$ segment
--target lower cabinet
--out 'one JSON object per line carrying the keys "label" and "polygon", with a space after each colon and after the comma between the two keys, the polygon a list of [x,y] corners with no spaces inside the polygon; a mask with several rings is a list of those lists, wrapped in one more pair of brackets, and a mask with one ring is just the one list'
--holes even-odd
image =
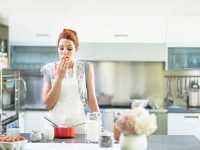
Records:
{"label": "lower cabinet", "polygon": [[31,130],[39,130],[39,132],[43,133],[44,131],[45,124],[45,120],[43,116],[46,116],[47,115],[47,111],[23,111],[19,113],[19,120],[20,132],[23,133],[29,133],[33,131]]}
{"label": "lower cabinet", "polygon": [[168,115],[167,112],[157,112],[153,114],[157,115],[156,116],[157,120],[157,125],[158,127],[157,130],[152,134],[157,135],[167,135],[167,124],[168,118],[167,120]]}
{"label": "lower cabinet", "polygon": [[168,135],[195,135],[199,140],[200,138],[200,113],[168,113]]}

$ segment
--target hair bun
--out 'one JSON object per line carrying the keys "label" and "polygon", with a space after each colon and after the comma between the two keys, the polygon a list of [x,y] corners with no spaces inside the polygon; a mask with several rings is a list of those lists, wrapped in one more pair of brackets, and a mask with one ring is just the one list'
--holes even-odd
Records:
{"label": "hair bun", "polygon": [[68,29],[63,29],[63,33],[64,32],[68,31]]}

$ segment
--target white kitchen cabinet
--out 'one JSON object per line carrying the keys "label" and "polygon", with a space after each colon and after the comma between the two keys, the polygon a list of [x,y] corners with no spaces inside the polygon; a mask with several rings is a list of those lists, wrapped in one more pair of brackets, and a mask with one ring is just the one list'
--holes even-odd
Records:
{"label": "white kitchen cabinet", "polygon": [[60,32],[62,31],[60,26],[59,25],[60,19],[58,16],[54,15],[32,15],[29,14],[25,15],[15,15],[10,17],[9,22],[9,36],[10,44],[15,45],[51,45],[55,46],[57,43],[57,39],[59,35]]}
{"label": "white kitchen cabinet", "polygon": [[64,21],[67,27],[71,28],[77,31],[78,33],[80,42],[98,42],[103,43],[101,42],[116,43],[165,43],[166,41],[166,18],[164,17],[138,16],[139,17],[133,16],[103,16],[99,15],[95,16],[87,16],[89,15],[82,16],[78,15],[80,16],[75,16],[65,17]]}
{"label": "white kitchen cabinet", "polygon": [[65,28],[70,28],[75,30],[78,34],[80,42],[101,42],[119,43],[117,42],[126,43],[165,43],[166,39],[166,17],[146,16],[123,16],[89,15],[69,15],[71,16],[63,15],[34,15],[28,14],[26,15],[13,15],[9,20],[9,36],[11,44],[21,44],[32,45],[36,44],[45,45],[56,45],[57,39],[61,31]]}
{"label": "white kitchen cabinet", "polygon": [[47,111],[24,111],[20,112],[19,116],[19,120],[20,132],[25,133],[29,133],[33,131],[31,130],[38,130],[42,133],[44,132],[45,122],[45,120],[43,116],[46,116],[47,115]]}
{"label": "white kitchen cabinet", "polygon": [[171,44],[175,43],[191,44],[195,44],[200,43],[200,32],[199,28],[200,24],[200,17],[189,17],[183,16],[185,17],[168,17],[167,20],[167,43]]}
{"label": "white kitchen cabinet", "polygon": [[25,112],[19,112],[19,121],[20,133],[25,133]]}
{"label": "white kitchen cabinet", "polygon": [[85,60],[104,61],[156,61],[165,61],[166,59],[166,46],[165,44],[145,43],[147,44],[137,43],[81,43],[80,46],[80,51],[77,53],[76,58],[80,60]]}
{"label": "white kitchen cabinet", "polygon": [[168,113],[168,135],[195,135],[199,140],[200,138],[200,114],[198,113]]}

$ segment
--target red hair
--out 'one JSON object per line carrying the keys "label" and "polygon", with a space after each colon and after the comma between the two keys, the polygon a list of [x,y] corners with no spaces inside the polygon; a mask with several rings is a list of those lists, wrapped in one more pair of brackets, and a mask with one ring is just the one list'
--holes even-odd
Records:
{"label": "red hair", "polygon": [[69,29],[63,29],[63,31],[59,36],[57,46],[59,46],[59,43],[61,39],[67,39],[73,41],[73,42],[75,46],[76,50],[78,50],[79,46],[79,44],[78,37],[76,31]]}

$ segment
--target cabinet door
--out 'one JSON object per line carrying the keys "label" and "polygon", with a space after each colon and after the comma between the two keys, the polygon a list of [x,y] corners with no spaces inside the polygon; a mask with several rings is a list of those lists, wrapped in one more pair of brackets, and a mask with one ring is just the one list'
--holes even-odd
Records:
{"label": "cabinet door", "polygon": [[159,112],[161,113],[155,113],[157,120],[157,130],[152,134],[157,135],[167,135],[167,113],[163,113]]}
{"label": "cabinet door", "polygon": [[25,112],[20,112],[19,115],[19,121],[20,133],[25,133]]}
{"label": "cabinet door", "polygon": [[200,32],[199,28],[200,24],[200,17],[168,17],[167,20],[167,43],[183,43],[183,44],[187,43],[191,44],[192,43],[200,43]]}
{"label": "cabinet door", "polygon": [[158,44],[150,43],[146,44],[122,43],[81,43],[80,46],[80,50],[77,54],[77,58],[80,60],[109,61],[164,61],[166,60],[165,56],[165,51],[166,49],[164,44]]}
{"label": "cabinet door", "polygon": [[164,17],[153,17],[149,16],[147,17],[143,17],[139,16],[141,17],[128,17],[126,18],[126,22],[123,29],[128,29],[128,33],[130,34],[132,41],[132,42],[137,43],[165,43],[166,41],[166,18]]}
{"label": "cabinet door", "polygon": [[15,44],[32,45],[56,45],[57,40],[59,33],[61,30],[59,25],[60,19],[58,16],[52,15],[15,15],[11,17],[9,21],[9,39],[11,44]]}
{"label": "cabinet door", "polygon": [[118,42],[125,43],[165,43],[166,37],[166,18],[164,17],[145,17],[115,16],[104,16],[98,15],[96,16],[77,16],[63,17],[66,26],[73,29],[77,31],[79,36],[80,42],[100,42],[120,43]]}
{"label": "cabinet door", "polygon": [[200,139],[200,114],[198,113],[168,113],[168,135],[195,135],[196,137]]}
{"label": "cabinet door", "polygon": [[44,117],[42,117],[47,115],[47,111],[26,111],[25,116],[25,132],[28,133],[32,132],[32,130],[38,130],[42,133],[44,133],[45,121]]}

